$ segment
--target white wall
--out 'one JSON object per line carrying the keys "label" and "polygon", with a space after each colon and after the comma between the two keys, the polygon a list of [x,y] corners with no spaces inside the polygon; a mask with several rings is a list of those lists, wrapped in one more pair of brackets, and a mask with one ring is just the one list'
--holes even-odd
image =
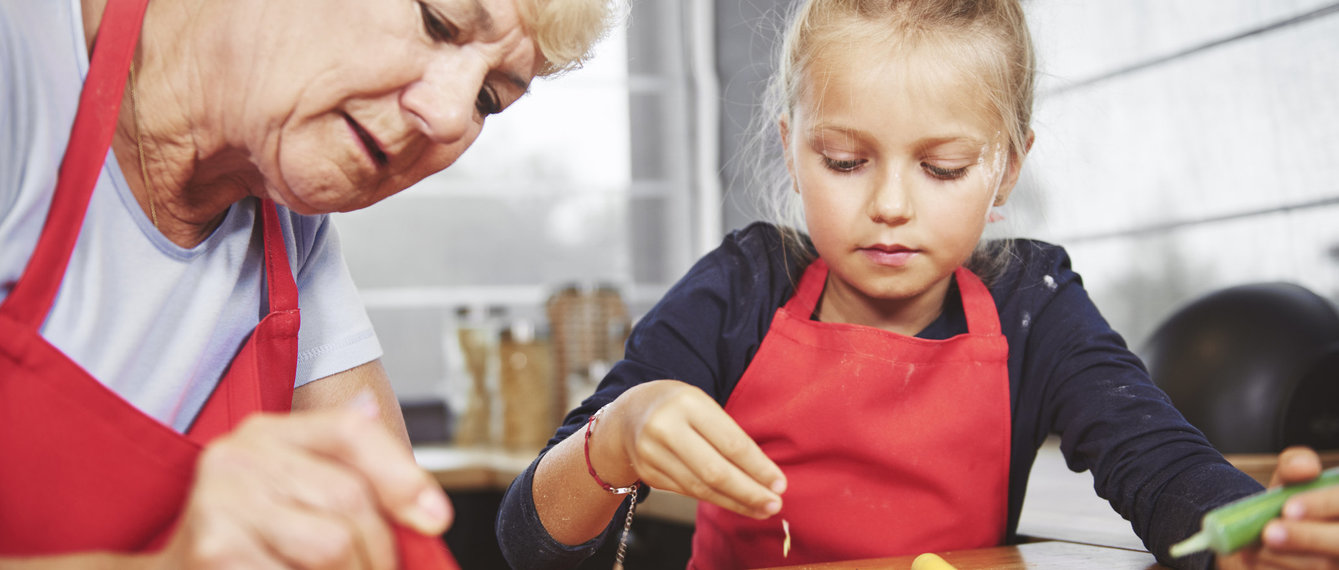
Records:
{"label": "white wall", "polygon": [[1020,186],[1006,212],[1013,232],[1065,244],[1096,303],[1136,349],[1159,322],[1177,307],[1209,291],[1249,282],[1292,281],[1334,301],[1339,295],[1339,4],[1332,0],[1036,0],[1026,3],[1042,74],[1034,118],[1037,140]]}

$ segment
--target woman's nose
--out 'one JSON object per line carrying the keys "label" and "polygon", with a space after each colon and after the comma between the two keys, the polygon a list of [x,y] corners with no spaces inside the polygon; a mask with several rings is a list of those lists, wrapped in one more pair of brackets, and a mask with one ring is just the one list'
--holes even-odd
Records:
{"label": "woman's nose", "polygon": [[402,109],[410,115],[410,121],[434,142],[441,144],[451,144],[459,141],[475,130],[477,123],[476,101],[487,71],[486,66],[457,58],[452,61],[435,62],[429,66],[421,78],[406,89],[401,96]]}
{"label": "woman's nose", "polygon": [[897,172],[890,172],[885,175],[876,184],[871,193],[867,207],[869,211],[870,218],[877,223],[892,224],[904,223],[910,218],[913,212],[911,197],[909,190],[901,174]]}

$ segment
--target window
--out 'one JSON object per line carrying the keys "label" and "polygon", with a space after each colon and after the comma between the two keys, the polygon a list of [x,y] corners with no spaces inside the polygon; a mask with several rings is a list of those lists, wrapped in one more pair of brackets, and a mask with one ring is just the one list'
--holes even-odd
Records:
{"label": "window", "polygon": [[[616,287],[636,317],[653,303],[719,235],[720,220],[701,222],[691,140],[695,135],[683,34],[686,8],[677,3],[640,3],[597,49],[594,58],[583,68],[558,77],[535,81],[529,93],[501,115],[491,117],[478,141],[450,168],[371,208],[334,216],[348,263],[386,351],[383,361],[401,398],[458,398],[462,393],[455,329],[461,307],[492,314],[500,324],[527,323],[545,333],[544,303],[549,295],[568,285]],[[706,205],[719,203],[719,191],[710,189]]]}

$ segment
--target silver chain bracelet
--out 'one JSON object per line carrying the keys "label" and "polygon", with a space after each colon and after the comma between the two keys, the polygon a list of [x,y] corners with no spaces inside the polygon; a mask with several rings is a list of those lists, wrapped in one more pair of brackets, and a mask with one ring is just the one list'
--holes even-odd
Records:
{"label": "silver chain bracelet", "polygon": [[614,566],[614,570],[623,570],[628,538],[637,502],[637,491],[638,485],[633,485],[632,489],[629,493],[631,502],[630,502],[618,547]]}

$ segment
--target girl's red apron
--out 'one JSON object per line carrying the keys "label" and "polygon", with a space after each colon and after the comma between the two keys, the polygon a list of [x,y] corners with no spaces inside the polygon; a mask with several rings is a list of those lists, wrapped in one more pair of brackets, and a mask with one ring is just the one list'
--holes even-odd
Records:
{"label": "girl's red apron", "polygon": [[[136,409],[43,339],[38,332],[56,296],[114,132],[127,72],[148,0],[109,0],[50,210],[40,238],[25,272],[0,308],[0,556],[28,556],[90,551],[136,552],[160,548],[169,537],[190,489],[200,448],[256,411],[289,412],[296,369],[299,325],[298,291],[293,278],[275,205],[265,200],[259,207],[263,233],[268,312],[245,343],[188,432],[183,435]],[[440,540],[397,528],[402,563],[413,568],[454,568]]]}
{"label": "girl's red apron", "polygon": [[[786,474],[788,485],[780,514],[761,522],[704,502],[699,505],[690,567],[711,569],[775,566],[892,556],[998,545],[1003,540],[1007,513],[1010,411],[1006,340],[1001,333],[994,302],[984,284],[966,268],[956,270],[969,332],[944,340],[925,340],[862,326],[811,320],[827,279],[828,267],[819,259],[806,270],[793,298],[778,310],[760,347],[724,408]],[[788,521],[791,539],[789,556],[784,556],[782,519]]]}

